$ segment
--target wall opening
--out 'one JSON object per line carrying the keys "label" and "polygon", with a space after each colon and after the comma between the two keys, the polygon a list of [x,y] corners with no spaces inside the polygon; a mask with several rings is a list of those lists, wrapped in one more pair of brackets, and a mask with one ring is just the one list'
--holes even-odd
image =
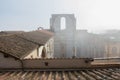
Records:
{"label": "wall opening", "polygon": [[61,24],[60,28],[61,30],[65,30],[66,28],[66,19],[67,18],[63,17],[61,18],[61,22],[60,26]]}
{"label": "wall opening", "polygon": [[42,51],[41,58],[45,58],[46,56],[46,51],[45,46]]}
{"label": "wall opening", "polygon": [[44,62],[45,66],[48,66],[48,62]]}

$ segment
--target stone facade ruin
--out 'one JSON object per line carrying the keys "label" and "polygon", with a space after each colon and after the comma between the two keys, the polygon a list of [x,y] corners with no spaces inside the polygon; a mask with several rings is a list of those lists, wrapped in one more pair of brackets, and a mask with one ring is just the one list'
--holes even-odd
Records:
{"label": "stone facade ruin", "polygon": [[[75,47],[75,45],[74,41],[75,43],[75,39],[74,36],[75,38],[76,24],[76,20],[74,14],[53,14],[50,20],[50,27],[52,32],[54,32],[54,47],[55,45],[54,50],[54,54],[55,52],[54,56],[57,57],[70,57],[75,56],[75,49],[74,51]],[[65,29],[61,29],[62,25],[61,27],[61,18],[63,18],[64,16],[66,23],[65,21],[66,25]]]}
{"label": "stone facade ruin", "polygon": [[[89,33],[88,34],[87,30],[77,30],[76,27],[76,19],[74,15],[75,14],[53,14],[51,18],[50,19],[50,28],[53,33],[54,31],[54,57],[61,57],[59,58],[63,57],[68,58],[74,57],[85,58],[98,58],[103,57],[105,56],[104,52],[105,54],[104,39],[99,36],[95,34]],[[63,25],[61,23],[61,19],[63,18],[65,19],[65,23],[67,24],[65,26],[62,30]]]}

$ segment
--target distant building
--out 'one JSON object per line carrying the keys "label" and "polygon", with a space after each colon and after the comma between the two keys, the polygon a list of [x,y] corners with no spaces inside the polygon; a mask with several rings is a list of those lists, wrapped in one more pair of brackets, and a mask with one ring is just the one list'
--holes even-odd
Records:
{"label": "distant building", "polygon": [[112,57],[116,58],[120,57],[120,31],[119,30],[115,31],[117,30],[113,31],[115,30],[108,30],[107,33],[103,34],[102,35],[105,40],[105,53],[106,55],[104,56],[108,57]]}
{"label": "distant building", "polygon": [[[15,57],[24,59],[29,58],[51,58],[55,57],[60,58],[76,58],[74,57],[81,58],[103,58],[112,57],[117,58],[115,57],[120,57],[120,31],[118,30],[111,30],[104,34],[98,34],[88,33],[87,30],[77,30],[76,27],[76,19],[74,15],[75,14],[53,14],[50,20],[50,29],[43,29],[29,32],[17,31],[4,31],[0,32],[0,52],[8,54],[10,54]],[[65,20],[64,21],[64,25],[61,25],[61,19]],[[41,27],[37,28],[40,29]]]}
{"label": "distant building", "polygon": [[[120,39],[116,39],[119,40],[119,41],[116,41],[118,42],[112,40],[104,35],[88,33],[87,30],[77,30],[76,27],[76,17],[75,19],[74,14],[53,14],[50,20],[50,29],[54,34],[54,47],[55,45],[54,52],[54,57],[72,57],[89,58],[98,58],[115,57],[120,57],[120,48],[119,44],[120,44]],[[64,28],[61,24],[63,17],[64,19]],[[115,38],[113,37],[117,35],[115,35],[112,37],[110,38]],[[120,32],[119,34],[116,34],[120,36]],[[114,49],[112,48],[109,47],[114,47]],[[119,32],[118,30],[117,32]]]}
{"label": "distant building", "polygon": [[[75,30],[76,26],[76,20],[73,14],[53,14],[50,20],[50,27],[52,32],[54,32],[54,47],[55,45],[54,50],[54,54],[55,52],[54,57],[71,57],[75,56],[74,50],[75,46],[75,42],[74,44],[75,40],[75,34],[76,28]],[[64,17],[65,17],[66,21],[65,19],[66,23],[66,25],[64,29],[60,29],[62,28],[60,24],[61,22],[61,18]]]}
{"label": "distant building", "polygon": [[[101,40],[97,35],[93,34],[87,32],[87,30],[76,30],[76,20],[74,16],[74,14],[53,14],[50,20],[50,25],[51,23],[50,27],[52,32],[53,30],[54,34],[54,47],[55,45],[54,52],[55,52],[54,56],[57,57],[79,57],[84,58],[93,57],[91,58],[96,57],[101,57],[105,56],[103,54],[104,52],[103,43],[97,44]],[[62,29],[61,20],[61,18],[65,17],[63,18],[65,18],[65,22],[66,24],[64,29]]]}
{"label": "distant building", "polygon": [[73,59],[71,58],[54,58],[54,45],[53,47],[54,42],[53,33],[50,32],[45,30],[36,30],[38,31],[25,32],[13,34],[10,34],[8,33],[0,36],[0,69],[22,69],[20,70],[29,69],[42,69],[61,68],[65,68],[67,69],[73,67],[75,68],[86,67],[90,66],[90,63],[94,60],[92,59],[87,59],[89,58],[84,59],[78,58]]}

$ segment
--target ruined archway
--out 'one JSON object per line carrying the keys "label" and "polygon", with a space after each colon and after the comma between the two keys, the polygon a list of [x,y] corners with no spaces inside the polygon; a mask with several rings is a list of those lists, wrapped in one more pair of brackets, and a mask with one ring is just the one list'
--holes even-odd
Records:
{"label": "ruined archway", "polygon": [[54,32],[54,54],[55,52],[54,56],[57,57],[72,57],[74,53],[73,48],[75,45],[75,41],[76,27],[76,19],[74,15],[75,14],[53,14],[50,19],[50,27],[52,32]]}
{"label": "ruined archway", "polygon": [[[76,19],[74,15],[75,14],[53,14],[50,20],[50,25],[51,31],[55,32],[55,33],[60,31],[63,30],[67,30],[72,31],[76,30]],[[60,27],[63,26],[61,24],[62,20],[64,24],[63,23],[64,27]]]}

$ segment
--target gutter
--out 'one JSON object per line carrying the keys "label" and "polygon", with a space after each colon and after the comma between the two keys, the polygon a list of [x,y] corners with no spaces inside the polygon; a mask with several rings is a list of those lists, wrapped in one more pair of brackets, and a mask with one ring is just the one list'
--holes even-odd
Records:
{"label": "gutter", "polygon": [[24,71],[24,66],[23,61],[24,60],[20,59],[19,60],[21,64],[21,70]]}

